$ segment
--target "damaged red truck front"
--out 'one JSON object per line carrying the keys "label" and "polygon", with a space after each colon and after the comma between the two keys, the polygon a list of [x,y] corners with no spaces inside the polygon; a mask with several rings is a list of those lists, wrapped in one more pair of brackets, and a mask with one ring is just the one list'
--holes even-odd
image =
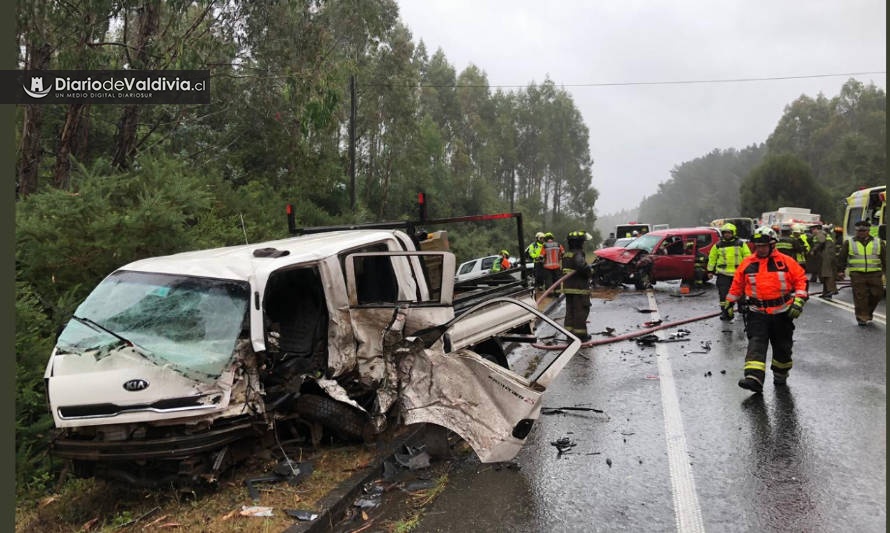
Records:
{"label": "damaged red truck front", "polygon": [[[536,308],[525,278],[456,297],[454,287],[455,256],[447,251],[420,251],[417,238],[397,229],[357,229],[323,232],[256,244],[189,252],[133,262],[108,275],[80,305],[60,335],[45,372],[48,399],[57,431],[52,443],[53,454],[71,462],[76,475],[104,477],[142,486],[211,480],[262,444],[312,429],[350,439],[373,438],[392,425],[427,423],[450,429],[466,440],[485,463],[513,459],[540,413],[542,397],[551,382],[578,349],[581,342]],[[566,339],[563,350],[541,351],[532,347],[540,335]]]}

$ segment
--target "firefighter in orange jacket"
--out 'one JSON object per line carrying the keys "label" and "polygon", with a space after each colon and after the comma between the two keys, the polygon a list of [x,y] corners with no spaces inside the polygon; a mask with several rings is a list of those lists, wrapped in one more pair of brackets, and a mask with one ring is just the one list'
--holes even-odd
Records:
{"label": "firefighter in orange jacket", "polygon": [[806,272],[794,259],[776,250],[775,245],[778,240],[774,231],[768,227],[761,227],[756,230],[752,239],[756,253],[745,258],[736,270],[726,301],[720,306],[731,313],[733,303],[745,297],[748,310],[746,328],[748,343],[743,376],[737,385],[756,393],[762,392],[766,371],[766,354],[768,347],[772,345],[772,359],[770,367],[774,385],[784,386],[792,365],[793,334],[795,327],[792,321],[799,316],[808,297]]}
{"label": "firefighter in orange jacket", "polygon": [[554,235],[548,231],[545,235],[542,252],[544,259],[543,265],[545,282],[545,289],[555,284],[561,276],[562,258],[565,251],[564,247],[554,240]]}

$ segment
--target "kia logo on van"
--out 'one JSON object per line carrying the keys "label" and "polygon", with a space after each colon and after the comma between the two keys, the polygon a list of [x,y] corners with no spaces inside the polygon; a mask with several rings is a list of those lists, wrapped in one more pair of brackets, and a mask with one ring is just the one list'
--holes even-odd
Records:
{"label": "kia logo on van", "polygon": [[133,379],[128,381],[123,384],[123,388],[128,391],[140,391],[148,388],[149,384],[146,380],[140,379]]}

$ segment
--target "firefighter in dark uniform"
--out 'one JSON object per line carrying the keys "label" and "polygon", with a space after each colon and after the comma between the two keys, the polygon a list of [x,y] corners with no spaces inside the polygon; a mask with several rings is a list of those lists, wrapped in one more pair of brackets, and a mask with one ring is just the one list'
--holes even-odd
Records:
{"label": "firefighter in dark uniform", "polygon": [[849,268],[854,304],[854,313],[859,326],[866,326],[873,318],[873,312],[885,293],[885,289],[883,285],[883,274],[886,270],[886,243],[870,234],[871,223],[867,220],[856,221],[854,238],[844,241],[839,258],[838,269],[842,276],[845,269]]}
{"label": "firefighter in dark uniform", "polygon": [[792,237],[792,228],[788,225],[783,225],[781,228],[781,234],[776,245],[777,250],[797,260],[801,256],[806,254],[806,250],[803,245],[802,240]]}
{"label": "firefighter in dark uniform", "polygon": [[591,338],[587,330],[587,320],[591,306],[590,297],[591,266],[587,263],[583,247],[585,242],[591,239],[590,235],[584,231],[575,231],[568,234],[567,241],[568,250],[564,252],[562,259],[562,275],[573,273],[562,284],[561,292],[565,295],[566,312],[564,322],[565,328],[576,336],[582,341],[587,341]]}
{"label": "firefighter in dark uniform", "polygon": [[727,298],[722,307],[731,312],[733,303],[744,297],[748,308],[746,333],[748,340],[743,376],[737,384],[741,387],[756,393],[762,392],[766,371],[766,354],[768,347],[772,346],[771,368],[774,385],[784,386],[793,363],[792,358],[794,320],[799,316],[808,297],[806,272],[794,259],[776,250],[777,237],[770,227],[761,227],[756,230],[752,240],[755,246],[755,253],[742,261],[735,273]]}
{"label": "firefighter in dark uniform", "polygon": [[695,241],[691,240],[686,242],[686,253],[694,256],[694,274],[693,283],[695,287],[700,288],[704,286],[710,278],[710,276],[707,270],[708,256],[697,249]]}

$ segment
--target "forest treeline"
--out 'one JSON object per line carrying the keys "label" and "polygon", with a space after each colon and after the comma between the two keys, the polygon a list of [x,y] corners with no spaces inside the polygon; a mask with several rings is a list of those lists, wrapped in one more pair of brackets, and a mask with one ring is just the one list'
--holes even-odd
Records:
{"label": "forest treeline", "polygon": [[658,190],[643,199],[635,215],[641,221],[679,226],[705,225],[713,219],[737,216],[759,218],[760,214],[784,206],[809,208],[830,223],[843,223],[844,198],[857,189],[887,183],[886,138],[886,91],[850,78],[840,87],[839,94],[830,98],[820,94],[814,97],[803,95],[787,105],[775,128],[766,141],[740,149],[717,149],[696,159],[679,164],[671,170],[669,179],[659,185]]}
{"label": "forest treeline", "polygon": [[[50,463],[46,443],[52,426],[44,398],[42,374],[57,331],[94,284],[115,268],[142,257],[285,237],[284,204],[295,204],[298,226],[416,218],[416,192],[426,191],[431,218],[501,211],[522,211],[528,236],[542,228],[560,235],[577,228],[594,228],[597,198],[588,129],[571,96],[548,77],[514,90],[492,89],[482,68],[471,65],[458,73],[442,49],[430,53],[399,20],[395,1],[308,0],[300,2],[137,0],[73,0],[66,2],[22,1],[17,5],[19,68],[39,70],[210,70],[211,104],[190,106],[97,104],[33,105],[17,107],[16,224],[16,478],[19,495],[39,494],[51,484],[58,466]],[[715,151],[673,168],[670,179],[641,201],[639,219],[674,225],[698,224],[728,214],[761,212],[761,202],[811,206],[828,214],[837,199],[856,187],[885,182],[884,91],[850,79],[835,98],[802,96],[788,107],[766,144]],[[510,244],[514,236],[500,228],[481,226],[451,242],[459,258],[484,255]],[[350,130],[354,127],[354,158],[351,154]]]}

